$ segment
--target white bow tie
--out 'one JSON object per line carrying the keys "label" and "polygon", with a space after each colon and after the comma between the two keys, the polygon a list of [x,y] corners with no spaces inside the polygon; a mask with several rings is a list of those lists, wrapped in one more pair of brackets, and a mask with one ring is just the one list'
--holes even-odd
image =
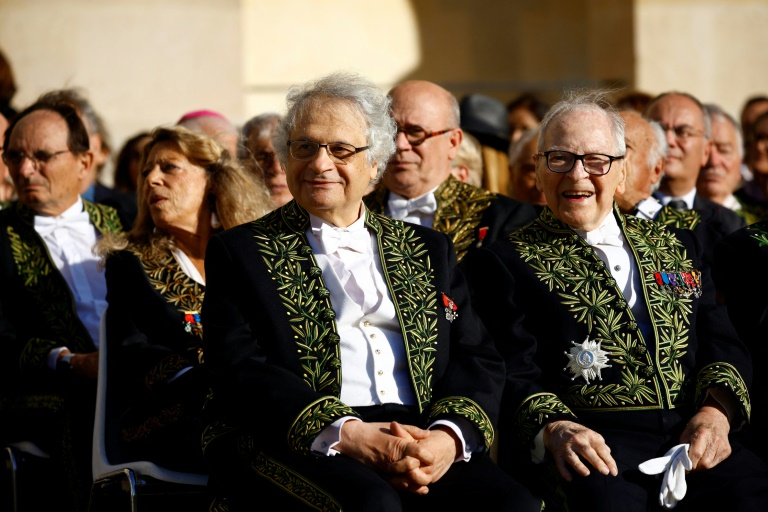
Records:
{"label": "white bow tie", "polygon": [[585,240],[590,246],[603,245],[609,245],[618,247],[622,247],[623,243],[620,236],[621,232],[618,226],[614,224],[606,224],[596,230],[584,233],[586,234]]}
{"label": "white bow tie", "polygon": [[64,217],[53,217],[37,215],[34,218],[34,226],[39,235],[43,237],[51,234],[54,230],[63,229],[78,233],[84,233],[88,229],[93,229],[87,212],[83,211]]}
{"label": "white bow tie", "polygon": [[401,220],[412,213],[418,212],[428,214],[434,214],[437,208],[437,202],[432,192],[419,198],[414,199],[396,198],[389,199],[389,207],[393,218]]}
{"label": "white bow tie", "polygon": [[320,228],[312,228],[313,234],[318,237],[326,254],[331,254],[341,249],[346,249],[364,254],[370,249],[371,243],[370,234],[366,228],[350,231],[323,224]]}

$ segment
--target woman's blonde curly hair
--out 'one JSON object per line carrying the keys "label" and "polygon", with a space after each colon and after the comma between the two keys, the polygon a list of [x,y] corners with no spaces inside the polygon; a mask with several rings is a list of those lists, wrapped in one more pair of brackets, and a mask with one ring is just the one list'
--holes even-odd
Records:
{"label": "woman's blonde curly hair", "polygon": [[[183,155],[193,164],[205,169],[210,186],[209,197],[210,204],[218,219],[222,230],[257,219],[269,211],[269,198],[266,188],[256,175],[247,172],[237,159],[226,149],[210,137],[180,126],[155,128],[150,135],[151,139],[142,152],[140,167],[143,170],[150,153],[157,144],[168,142],[175,144]],[[154,224],[143,192],[144,184],[144,176],[141,172],[138,181],[138,213],[132,229],[123,235],[105,235],[96,246],[96,253],[105,258],[111,252],[134,246],[142,246],[149,251],[149,256],[163,252],[172,245],[172,237]]]}

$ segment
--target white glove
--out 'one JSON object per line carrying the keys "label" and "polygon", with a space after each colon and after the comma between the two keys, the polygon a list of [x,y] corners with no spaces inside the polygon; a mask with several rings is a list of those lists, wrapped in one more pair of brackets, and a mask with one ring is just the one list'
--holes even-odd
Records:
{"label": "white glove", "polygon": [[675,507],[678,502],[683,499],[687,490],[687,486],[685,480],[685,472],[692,470],[692,462],[688,455],[689,444],[679,444],[670,449],[663,457],[654,458],[644,462],[638,466],[639,470],[645,474],[653,475],[663,473],[662,484],[659,496],[659,503],[667,509],[671,509]]}

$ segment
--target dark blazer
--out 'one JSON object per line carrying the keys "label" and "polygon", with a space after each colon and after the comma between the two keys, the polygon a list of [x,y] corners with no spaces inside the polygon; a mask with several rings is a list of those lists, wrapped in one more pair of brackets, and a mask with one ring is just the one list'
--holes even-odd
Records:
{"label": "dark blazer", "polygon": [[[51,373],[47,368],[47,356],[52,348],[66,344],[74,352],[90,352],[96,349],[93,341],[75,312],[74,300],[66,282],[52,262],[42,239],[34,229],[34,212],[15,201],[11,206],[0,211],[0,302],[7,326],[14,341],[4,349],[4,359],[14,374],[36,372]],[[100,233],[119,232],[122,228],[114,208],[83,201],[93,224]]]}
{"label": "dark blazer", "polygon": [[[710,272],[702,258],[702,246],[690,231],[670,228],[659,223],[614,212],[625,237],[636,257],[641,277],[641,295],[650,317],[650,325],[644,326],[636,319],[607,267],[587,243],[545,208],[535,223],[476,253],[469,276],[474,304],[507,363],[507,380],[501,418],[501,446],[511,441],[520,454],[528,453],[534,436],[547,423],[562,418],[580,421],[599,432],[605,424],[620,428],[659,430],[659,412],[682,411],[683,417],[703,402],[708,388],[717,387],[728,391],[739,409],[734,428],[749,419],[751,407],[748,392],[751,375],[749,354],[736,337],[722,306],[716,304]],[[599,353],[609,358],[599,374],[587,379],[569,368],[569,356],[586,340],[600,343]],[[680,424],[679,420],[663,426],[665,433]]]}
{"label": "dark blazer", "polygon": [[[216,235],[209,242],[206,257],[206,295],[203,308],[205,363],[211,374],[214,396],[228,417],[254,430],[257,449],[271,446],[309,456],[313,440],[326,427],[344,415],[360,416],[352,407],[340,401],[341,373],[340,350],[333,305],[305,234],[309,226],[308,213],[293,201],[257,220]],[[437,418],[461,418],[473,426],[487,449],[491,446],[503,379],[503,363],[471,307],[464,276],[456,267],[455,252],[448,236],[367,211],[366,226],[376,235],[385,276],[401,327],[418,411],[424,427]],[[449,321],[442,294],[456,301],[458,317]]]}
{"label": "dark blazer", "polygon": [[[156,257],[151,256],[145,246],[112,253],[106,261],[107,299],[109,304],[107,327],[110,384],[116,387],[110,397],[119,402],[123,453],[131,458],[146,457],[166,467],[190,470],[189,461],[199,460],[198,469],[202,469],[200,413],[208,388],[202,366],[203,361],[201,311],[205,288],[184,274],[169,249]],[[181,370],[186,368],[185,373],[174,379]]]}
{"label": "dark blazer", "polygon": [[[698,225],[693,228],[697,237],[701,240],[704,250],[704,259],[710,268],[714,268],[714,248],[723,238],[732,232],[745,226],[746,222],[744,218],[728,208],[696,194],[694,198],[693,209],[700,217]],[[657,220],[662,221],[661,211]]]}
{"label": "dark blazer", "polygon": [[[468,252],[501,238],[533,221],[538,215],[533,205],[515,200],[471,185],[465,184],[451,176],[435,190],[435,197],[438,205],[432,228],[451,237],[457,252],[458,261],[462,261]],[[381,184],[376,190],[364,198],[368,209],[384,215],[389,191]]]}
{"label": "dark blazer", "polygon": [[126,231],[131,229],[137,215],[138,211],[137,199],[136,194],[131,194],[114,189],[97,182],[94,186],[94,202],[112,207],[116,210],[121,223]]}
{"label": "dark blazer", "polygon": [[[78,354],[95,351],[94,341],[76,313],[74,299],[67,283],[52,261],[43,240],[34,229],[34,213],[16,201],[0,211],[0,339],[3,344],[2,370],[0,397],[0,442],[31,441],[44,448],[51,456],[51,487],[38,498],[55,502],[40,509],[74,510],[75,503],[85,509],[92,480],[91,469],[91,453],[94,419],[96,381],[65,372],[52,372],[47,365],[47,357],[52,348],[64,345]],[[121,231],[121,225],[113,208],[84,201],[83,203],[92,223],[100,233]]]}
{"label": "dark blazer", "polygon": [[[761,221],[736,231],[727,236],[715,249],[716,274],[718,291],[725,303],[731,320],[752,354],[753,362],[758,369],[760,364],[768,359],[768,305],[768,274],[765,270],[768,266],[768,221]],[[752,398],[754,406],[753,421],[745,433],[745,443],[768,461],[768,446],[765,441],[765,430],[768,426],[768,379],[763,371],[755,371]]]}

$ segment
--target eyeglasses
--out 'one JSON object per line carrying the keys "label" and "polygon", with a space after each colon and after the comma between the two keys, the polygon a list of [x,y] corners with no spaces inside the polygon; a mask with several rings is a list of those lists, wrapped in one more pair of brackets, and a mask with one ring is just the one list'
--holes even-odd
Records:
{"label": "eyeglasses", "polygon": [[625,155],[619,156],[613,156],[597,153],[578,155],[570,152],[557,150],[557,151],[536,152],[537,156],[545,156],[547,165],[550,171],[557,173],[568,173],[574,166],[576,161],[581,161],[586,172],[593,175],[604,175],[609,172],[612,162],[615,160],[623,159]]}
{"label": "eyeglasses", "polygon": [[664,130],[665,134],[671,131],[674,133],[675,137],[678,141],[684,141],[694,137],[699,137],[704,135],[704,131],[695,129],[689,125],[673,126],[661,125],[663,130]]}
{"label": "eyeglasses", "polygon": [[67,149],[62,151],[51,152],[43,150],[37,150],[29,154],[28,154],[23,151],[9,150],[3,152],[2,159],[8,167],[16,168],[20,166],[25,158],[29,159],[37,170],[41,165],[47,164],[50,160],[59,155],[70,152],[72,150]]}
{"label": "eyeglasses", "polygon": [[297,160],[313,160],[321,147],[325,147],[331,160],[337,163],[346,163],[347,159],[360,152],[369,149],[369,146],[361,147],[355,147],[350,144],[338,142],[323,144],[307,140],[296,140],[287,142],[292,157]]}
{"label": "eyeglasses", "polygon": [[447,133],[454,129],[450,128],[432,132],[428,132],[418,126],[410,126],[405,128],[398,128],[397,133],[403,132],[406,138],[406,139],[411,146],[417,146],[421,144],[429,138]]}

